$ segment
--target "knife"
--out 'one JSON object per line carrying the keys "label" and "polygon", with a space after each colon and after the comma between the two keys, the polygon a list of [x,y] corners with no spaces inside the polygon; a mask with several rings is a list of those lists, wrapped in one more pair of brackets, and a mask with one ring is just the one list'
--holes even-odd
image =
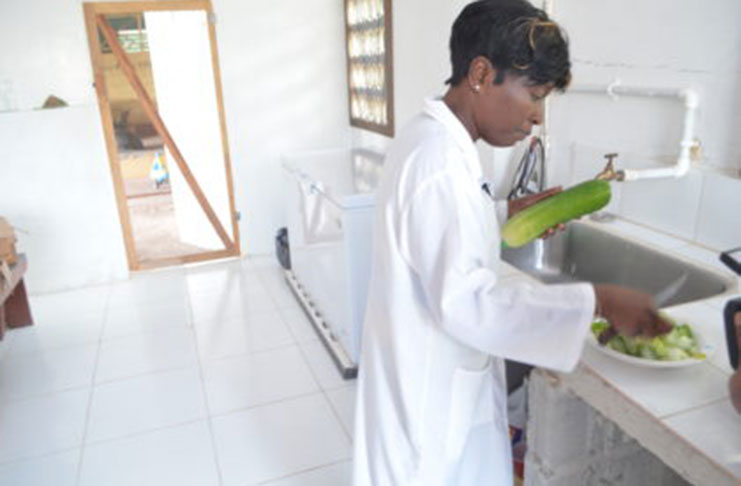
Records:
{"label": "knife", "polygon": [[657,308],[660,307],[667,302],[673,297],[677,294],[682,285],[686,282],[688,275],[686,272],[677,279],[672,282],[667,286],[655,294],[654,299],[655,304]]}
{"label": "knife", "polygon": [[[689,274],[685,273],[655,294],[654,299],[655,306],[659,308],[677,294],[679,290],[686,281]],[[610,326],[598,336],[598,342],[602,345],[606,345],[612,338],[618,334],[614,327]]]}

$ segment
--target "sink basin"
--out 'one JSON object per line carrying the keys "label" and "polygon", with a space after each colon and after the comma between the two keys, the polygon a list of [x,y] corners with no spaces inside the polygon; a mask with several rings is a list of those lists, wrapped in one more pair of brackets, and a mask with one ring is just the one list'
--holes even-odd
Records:
{"label": "sink basin", "polygon": [[[680,259],[585,223],[571,222],[564,232],[545,240],[539,239],[521,248],[502,250],[502,260],[544,283],[561,283],[583,281],[621,285],[657,296],[671,286],[672,292],[664,302],[656,302],[661,307],[665,307],[700,300],[724,293],[729,287],[729,281],[721,275]],[[683,281],[679,287],[671,285],[679,280]]]}

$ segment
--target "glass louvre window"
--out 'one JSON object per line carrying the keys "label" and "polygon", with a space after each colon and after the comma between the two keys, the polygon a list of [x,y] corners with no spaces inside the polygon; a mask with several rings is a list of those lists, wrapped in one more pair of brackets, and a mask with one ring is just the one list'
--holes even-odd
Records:
{"label": "glass louvre window", "polygon": [[393,98],[393,72],[392,55],[391,0],[345,0],[347,44],[347,59],[350,121],[351,125],[390,136],[394,135]]}

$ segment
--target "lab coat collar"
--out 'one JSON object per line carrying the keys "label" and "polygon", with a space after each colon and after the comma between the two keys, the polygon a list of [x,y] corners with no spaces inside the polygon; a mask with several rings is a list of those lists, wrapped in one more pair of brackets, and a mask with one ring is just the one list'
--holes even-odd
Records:
{"label": "lab coat collar", "polygon": [[442,123],[455,141],[463,151],[468,169],[475,181],[482,181],[482,170],[481,165],[476,147],[469,133],[462,123],[440,97],[426,99],[423,111],[426,115],[430,116]]}

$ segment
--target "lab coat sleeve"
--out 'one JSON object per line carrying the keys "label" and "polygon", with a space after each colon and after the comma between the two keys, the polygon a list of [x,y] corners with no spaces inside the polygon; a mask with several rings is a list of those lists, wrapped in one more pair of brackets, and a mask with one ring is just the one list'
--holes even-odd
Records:
{"label": "lab coat sleeve", "polygon": [[441,172],[420,185],[401,212],[397,223],[401,253],[413,270],[431,313],[431,325],[438,325],[453,338],[472,347],[496,356],[568,372],[577,364],[593,315],[595,304],[594,290],[591,284],[542,285],[520,281],[516,283],[500,282],[492,268],[488,267],[490,242],[483,227],[481,204],[471,192],[469,181],[454,172]]}

